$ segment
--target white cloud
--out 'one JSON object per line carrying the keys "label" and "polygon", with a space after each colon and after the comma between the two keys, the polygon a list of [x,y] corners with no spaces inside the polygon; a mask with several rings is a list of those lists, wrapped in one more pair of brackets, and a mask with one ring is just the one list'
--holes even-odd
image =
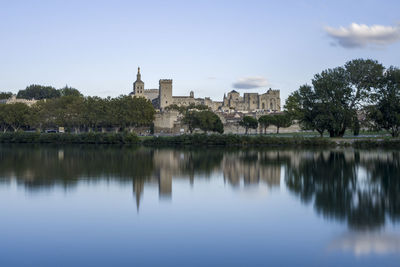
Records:
{"label": "white cloud", "polygon": [[363,24],[353,23],[347,27],[341,27],[337,28],[329,27],[325,27],[325,30],[331,38],[335,40],[335,44],[339,45],[346,48],[362,48],[371,45],[384,46],[395,42],[400,40],[400,25],[395,26],[391,26],[375,25],[370,26]]}
{"label": "white cloud", "polygon": [[260,76],[252,76],[250,77],[243,77],[239,79],[234,83],[233,82],[233,87],[239,89],[248,89],[264,87],[268,86],[268,82],[264,77]]}

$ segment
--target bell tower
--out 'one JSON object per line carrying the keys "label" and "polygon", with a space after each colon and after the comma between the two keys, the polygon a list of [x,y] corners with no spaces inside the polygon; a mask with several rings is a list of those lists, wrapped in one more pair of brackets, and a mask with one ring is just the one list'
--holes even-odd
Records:
{"label": "bell tower", "polygon": [[133,84],[133,95],[138,96],[144,96],[144,83],[141,79],[140,67],[138,67],[137,78],[135,82]]}

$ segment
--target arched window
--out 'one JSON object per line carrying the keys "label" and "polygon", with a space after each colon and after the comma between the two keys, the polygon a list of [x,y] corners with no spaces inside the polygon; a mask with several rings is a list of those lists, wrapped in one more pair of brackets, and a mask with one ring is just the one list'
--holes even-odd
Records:
{"label": "arched window", "polygon": [[262,109],[265,109],[265,103],[262,103]]}

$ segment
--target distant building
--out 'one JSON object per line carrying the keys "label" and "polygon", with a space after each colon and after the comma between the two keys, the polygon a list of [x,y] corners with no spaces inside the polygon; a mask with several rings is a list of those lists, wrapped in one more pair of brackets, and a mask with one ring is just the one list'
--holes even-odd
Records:
{"label": "distant building", "polygon": [[12,95],[11,98],[7,99],[4,99],[0,100],[0,104],[10,104],[21,103],[25,104],[29,106],[31,106],[37,102],[39,100],[32,99],[30,100],[26,99],[22,99],[16,98],[16,95]]}
{"label": "distant building", "polygon": [[159,79],[159,89],[144,89],[144,83],[141,79],[140,67],[138,69],[137,78],[133,85],[133,92],[129,95],[140,97],[144,97],[152,102],[155,108],[162,110],[171,105],[186,106],[193,104],[198,105],[205,105],[209,107],[214,111],[219,110],[223,112],[238,111],[255,111],[257,110],[269,112],[277,112],[281,111],[280,92],[279,90],[275,90],[269,89],[265,94],[251,93],[245,93],[242,98],[238,92],[234,90],[228,93],[228,96],[224,95],[223,101],[212,101],[209,97],[201,98],[195,98],[192,90],[188,96],[173,96],[173,79]]}
{"label": "distant building", "polygon": [[269,89],[266,93],[262,94],[254,93],[244,93],[243,97],[241,97],[239,92],[234,90],[230,91],[226,97],[224,94],[223,104],[223,108],[232,109],[242,111],[249,111],[262,110],[270,112],[280,112],[281,110],[280,94],[280,90],[275,90]]}

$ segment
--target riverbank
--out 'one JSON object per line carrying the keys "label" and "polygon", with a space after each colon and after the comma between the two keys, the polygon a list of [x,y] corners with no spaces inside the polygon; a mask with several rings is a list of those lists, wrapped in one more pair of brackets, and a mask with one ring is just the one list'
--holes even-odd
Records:
{"label": "riverbank", "polygon": [[5,133],[0,133],[0,143],[20,143],[43,144],[130,144],[128,145],[136,144],[134,145],[141,143],[137,135],[133,133],[93,133],[95,132],[74,134],[70,133],[41,133],[19,132],[9,132]]}
{"label": "riverbank", "polygon": [[333,147],[337,146],[342,147],[369,148],[381,147],[388,148],[400,148],[400,139],[369,137],[339,138],[291,136],[261,135],[210,134],[212,135],[201,134],[168,136],[153,136],[139,137],[133,133],[94,133],[96,132],[74,134],[70,133],[48,133],[9,132],[5,133],[0,133],[0,143],[21,143],[44,144],[119,144],[140,145],[152,147],[157,147],[168,146],[172,147],[179,146],[200,146],[205,147],[210,146],[228,146],[245,147],[268,146],[290,146],[313,147]]}

